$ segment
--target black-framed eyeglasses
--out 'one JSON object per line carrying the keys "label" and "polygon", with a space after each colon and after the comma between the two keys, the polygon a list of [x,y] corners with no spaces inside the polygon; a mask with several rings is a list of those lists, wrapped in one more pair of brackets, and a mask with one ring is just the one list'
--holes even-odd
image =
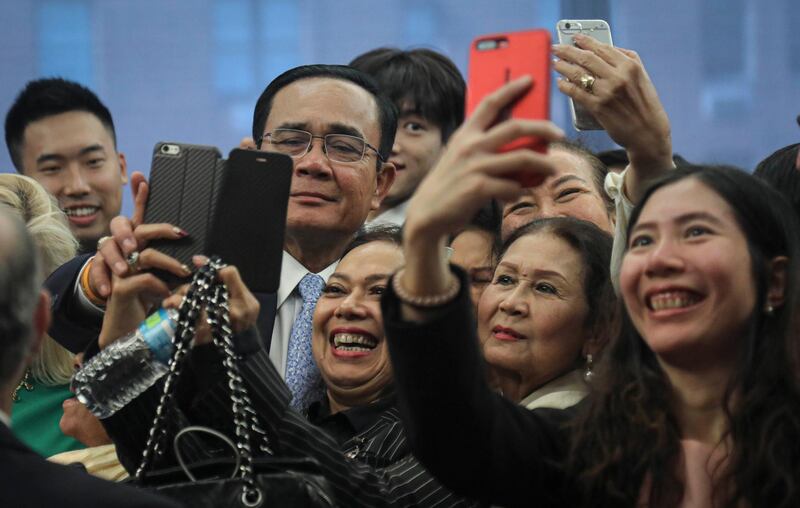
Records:
{"label": "black-framed eyeglasses", "polygon": [[288,155],[293,158],[301,158],[309,152],[314,138],[323,140],[323,150],[329,160],[337,162],[350,163],[362,161],[367,148],[373,150],[380,161],[384,161],[377,149],[360,137],[343,134],[328,134],[324,136],[318,136],[306,131],[293,129],[285,129],[279,128],[267,133],[262,136],[261,141],[270,144],[270,149]]}

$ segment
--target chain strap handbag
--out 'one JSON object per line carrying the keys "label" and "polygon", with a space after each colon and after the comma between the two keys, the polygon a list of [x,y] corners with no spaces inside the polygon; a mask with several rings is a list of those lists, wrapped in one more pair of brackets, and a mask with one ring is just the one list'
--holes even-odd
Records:
{"label": "chain strap handbag", "polygon": [[[316,461],[310,458],[300,459],[279,458],[273,457],[267,433],[261,425],[239,371],[238,358],[234,350],[233,334],[229,319],[228,288],[216,278],[217,272],[224,266],[218,258],[214,258],[197,270],[179,311],[177,327],[173,340],[174,349],[163,389],[140,464],[135,474],[135,482],[192,507],[226,507],[295,506],[324,507],[333,506],[332,492]],[[185,358],[195,334],[195,325],[204,307],[212,331],[213,343],[221,350],[229,388],[235,433],[233,440],[217,430],[198,426],[186,427],[176,434],[172,446],[179,466],[151,471],[156,456],[164,456],[168,419],[176,407],[175,398],[176,386]],[[198,432],[215,436],[233,449],[233,457],[219,457],[187,464],[180,450],[180,440],[188,434]],[[252,447],[257,443],[261,455],[254,459]]]}

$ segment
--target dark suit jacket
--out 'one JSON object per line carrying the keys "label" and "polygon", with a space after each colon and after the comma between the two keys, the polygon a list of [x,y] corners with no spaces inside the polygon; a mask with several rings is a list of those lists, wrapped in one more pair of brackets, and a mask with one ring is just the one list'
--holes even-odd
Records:
{"label": "dark suit jacket", "polygon": [[0,423],[0,506],[11,508],[38,508],[45,507],[74,508],[112,507],[119,508],[147,507],[162,508],[178,508],[177,503],[138,489],[98,479],[77,468],[50,463],[19,441],[5,424]]}
{"label": "dark suit jacket", "polygon": [[[563,426],[580,409],[572,408],[566,410],[544,409],[528,410],[493,392],[487,385],[483,358],[478,341],[466,275],[461,269],[452,268],[461,279],[461,291],[453,302],[444,306],[424,324],[402,321],[399,302],[390,282],[382,299],[382,312],[395,375],[395,384],[403,420],[413,453],[442,483],[456,493],[501,506],[533,506],[572,507],[580,505],[581,494],[576,479],[565,474],[563,466],[569,447],[569,433]],[[591,506],[605,506],[602,499],[592,501]]]}
{"label": "dark suit jacket", "polygon": [[[76,307],[74,291],[74,286],[83,266],[92,254],[83,254],[74,258],[57,269],[45,280],[45,287],[52,295],[51,311],[53,318],[48,334],[56,341],[74,353],[82,352],[88,349],[87,358],[96,353],[96,344],[103,320],[98,318],[90,319]],[[260,312],[258,317],[257,326],[264,341],[263,347],[269,352],[277,304],[277,293],[256,293],[255,296],[260,304]]]}

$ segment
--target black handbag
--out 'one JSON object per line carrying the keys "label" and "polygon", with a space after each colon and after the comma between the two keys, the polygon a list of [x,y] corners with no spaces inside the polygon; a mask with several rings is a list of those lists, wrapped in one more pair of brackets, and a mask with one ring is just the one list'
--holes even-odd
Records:
{"label": "black handbag", "polygon": [[[216,279],[217,271],[224,266],[218,258],[213,258],[195,273],[191,286],[179,310],[176,332],[173,339],[174,349],[158,407],[134,482],[192,507],[242,507],[253,508],[263,506],[334,507],[332,491],[316,460],[309,458],[292,459],[273,457],[267,436],[254,411],[238,367],[229,319],[227,287]],[[150,471],[155,456],[163,454],[169,417],[174,408],[175,387],[185,358],[195,334],[195,325],[204,307],[214,343],[223,352],[223,362],[228,380],[235,433],[233,440],[215,429],[196,426],[184,428],[175,435],[172,443],[178,466]],[[180,451],[180,439],[193,431],[214,435],[233,449],[233,457],[222,457],[198,461],[186,464]],[[256,443],[263,456],[253,457],[252,448]]]}

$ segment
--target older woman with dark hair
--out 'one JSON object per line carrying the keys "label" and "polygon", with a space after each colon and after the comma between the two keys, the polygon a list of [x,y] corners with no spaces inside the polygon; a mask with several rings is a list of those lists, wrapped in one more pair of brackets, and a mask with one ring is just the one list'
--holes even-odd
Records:
{"label": "older woman with dark hair", "polygon": [[490,284],[485,289],[477,306],[478,335],[491,375],[492,382],[506,398],[532,409],[536,407],[566,408],[579,402],[588,392],[587,382],[593,377],[593,364],[614,330],[616,300],[609,273],[612,238],[591,223],[567,217],[538,220],[517,230],[505,241],[499,253],[499,259]]}

